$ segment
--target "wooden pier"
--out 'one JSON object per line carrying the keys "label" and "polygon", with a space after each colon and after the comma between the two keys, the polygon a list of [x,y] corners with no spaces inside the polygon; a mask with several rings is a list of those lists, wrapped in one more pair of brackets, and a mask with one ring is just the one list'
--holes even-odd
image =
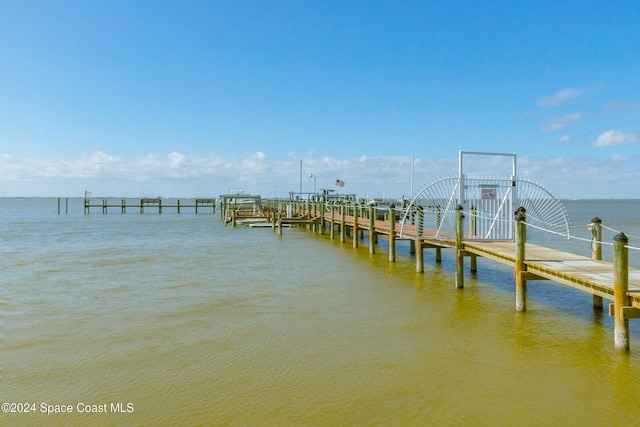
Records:
{"label": "wooden pier", "polygon": [[441,261],[441,249],[454,249],[456,260],[456,275],[455,286],[461,290],[464,286],[464,258],[470,258],[470,271],[476,272],[476,257],[482,257],[514,268],[516,311],[526,312],[526,287],[528,281],[549,280],[578,289],[593,295],[593,305],[596,310],[603,308],[603,298],[612,301],[608,311],[614,318],[614,342],[616,349],[629,351],[629,319],[640,318],[640,269],[630,268],[628,264],[628,240],[623,233],[618,234],[613,241],[614,262],[602,261],[601,223],[597,217],[590,226],[594,227],[591,258],[532,244],[526,242],[526,212],[522,208],[517,211],[513,220],[516,238],[512,241],[480,239],[471,233],[465,233],[463,207],[458,207],[455,235],[436,238],[436,231],[422,226],[420,221],[402,225],[402,236],[398,235],[399,225],[394,205],[390,205],[385,219],[378,219],[375,205],[333,204],[306,202],[267,201],[264,206],[274,231],[282,234],[282,224],[296,224],[310,228],[322,235],[328,230],[332,239],[339,233],[340,242],[345,243],[350,234],[353,247],[357,247],[364,233],[368,233],[370,253],[375,253],[378,235],[386,235],[388,242],[389,262],[395,262],[395,248],[397,240],[408,240],[416,257],[416,272],[424,272],[423,249],[432,249],[436,251],[436,262]]}
{"label": "wooden pier", "polygon": [[[99,208],[103,214],[107,214],[110,210],[117,209],[120,213],[125,214],[128,209],[136,209],[141,214],[145,213],[145,207],[148,211],[149,208],[162,215],[163,210],[170,209],[174,210],[179,214],[185,209],[194,209],[196,215],[205,208],[214,214],[216,210],[216,198],[204,198],[188,199],[189,201],[185,203],[178,199],[146,198],[134,199],[135,202],[130,199],[123,198],[121,199],[112,199],[106,198],[98,200],[88,198],[84,200],[84,213],[89,214],[92,208]],[[60,213],[60,199],[58,202],[58,213]]]}

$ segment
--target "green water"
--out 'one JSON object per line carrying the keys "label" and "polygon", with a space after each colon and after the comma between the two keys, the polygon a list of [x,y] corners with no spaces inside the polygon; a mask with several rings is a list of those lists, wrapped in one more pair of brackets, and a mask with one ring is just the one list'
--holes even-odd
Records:
{"label": "green water", "polygon": [[[452,254],[444,251],[442,264],[435,264],[433,253],[425,251],[425,273],[417,273],[406,243],[399,243],[396,263],[389,264],[385,240],[381,237],[376,255],[370,255],[366,240],[358,248],[300,229],[286,229],[281,237],[269,230],[225,226],[216,214],[170,213],[82,214],[81,201],[72,200],[69,214],[56,214],[56,199],[0,199],[2,345],[0,401],[15,403],[23,412],[2,413],[1,425],[146,425],[265,426],[584,425],[632,425],[640,418],[640,327],[631,321],[631,352],[627,354],[614,350],[612,318],[591,308],[591,296],[550,282],[530,282],[527,313],[516,313],[512,271],[481,258],[477,275],[466,274],[464,290],[454,289],[455,267]],[[632,216],[638,201],[612,202],[566,202],[572,221],[586,224],[594,215],[635,232],[640,222]],[[46,414],[46,410],[68,409],[72,412]],[[575,250],[590,254],[588,245]]]}

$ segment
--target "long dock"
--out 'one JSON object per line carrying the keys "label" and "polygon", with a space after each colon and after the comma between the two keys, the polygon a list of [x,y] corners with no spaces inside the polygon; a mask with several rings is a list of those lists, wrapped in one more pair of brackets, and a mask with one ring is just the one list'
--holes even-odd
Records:
{"label": "long dock", "polygon": [[[281,232],[281,224],[298,224],[312,228],[322,235],[328,230],[332,239],[339,233],[340,242],[346,243],[349,234],[354,247],[358,246],[363,234],[368,232],[370,253],[375,253],[378,235],[385,235],[388,239],[389,262],[395,262],[395,246],[397,240],[408,240],[411,245],[411,252],[416,254],[416,272],[424,272],[423,249],[432,249],[436,250],[436,262],[441,261],[441,249],[456,250],[456,288],[464,288],[464,258],[470,258],[470,271],[476,271],[476,257],[482,257],[514,268],[516,291],[516,311],[526,311],[526,281],[549,280],[592,294],[594,309],[603,309],[603,299],[610,300],[609,314],[614,316],[615,336],[615,348],[629,351],[629,319],[640,318],[640,269],[628,267],[628,238],[621,232],[614,240],[614,262],[602,261],[601,223],[596,217],[591,224],[594,228],[591,258],[532,244],[526,242],[526,213],[523,208],[517,211],[513,221],[516,232],[514,241],[496,240],[484,240],[464,231],[464,213],[459,205],[455,235],[436,238],[436,230],[422,227],[419,221],[411,224],[399,224],[394,206],[390,205],[385,219],[378,219],[375,206],[336,204],[275,202],[264,207],[269,213],[273,229]],[[283,219],[285,212],[290,216]],[[398,232],[402,225],[402,234]]]}

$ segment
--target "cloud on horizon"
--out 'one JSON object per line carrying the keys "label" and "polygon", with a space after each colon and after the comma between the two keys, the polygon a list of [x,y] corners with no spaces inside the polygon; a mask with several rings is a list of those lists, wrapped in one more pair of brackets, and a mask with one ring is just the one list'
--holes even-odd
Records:
{"label": "cloud on horizon", "polygon": [[[250,153],[242,157],[224,158],[215,154],[193,155],[175,152],[164,154],[151,153],[133,158],[123,158],[100,152],[95,152],[79,158],[63,160],[27,158],[16,158],[6,153],[0,153],[0,197],[81,197],[85,191],[91,191],[94,197],[142,197],[146,196],[179,197],[210,197],[240,189],[252,194],[260,194],[264,197],[288,197],[290,191],[313,192],[314,180],[308,177],[315,174],[317,191],[323,188],[335,189],[336,178],[346,182],[343,191],[357,194],[361,197],[391,197],[412,196],[411,156],[362,156],[340,159],[311,152],[303,153],[288,153],[280,158],[273,158],[262,152]],[[605,161],[599,157],[540,157],[518,156],[518,175],[538,182],[546,186],[559,197],[574,198],[638,198],[635,189],[640,188],[640,174],[636,168],[639,158],[635,156],[618,156]],[[413,194],[435,180],[457,174],[458,159],[416,157],[414,163]],[[611,131],[600,136],[601,143],[611,145],[638,141],[638,135]],[[497,175],[504,165],[480,159],[467,173],[487,174],[482,168],[490,168],[490,175]],[[623,186],[618,185],[620,177],[625,177],[629,185]]]}

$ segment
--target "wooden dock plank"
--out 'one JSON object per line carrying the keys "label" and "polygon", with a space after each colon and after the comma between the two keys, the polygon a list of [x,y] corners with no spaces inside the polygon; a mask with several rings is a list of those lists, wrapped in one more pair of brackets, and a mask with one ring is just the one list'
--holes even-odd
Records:
{"label": "wooden dock plank", "polygon": [[[529,244],[525,245],[525,263],[528,273],[532,273],[541,277],[565,284],[584,291],[613,300],[614,272],[613,263],[591,259],[591,258],[540,246]],[[511,242],[475,241],[464,241],[464,249],[479,256],[484,256],[508,265],[515,266],[515,243]],[[629,295],[632,305],[640,308],[640,269],[629,269]]]}

